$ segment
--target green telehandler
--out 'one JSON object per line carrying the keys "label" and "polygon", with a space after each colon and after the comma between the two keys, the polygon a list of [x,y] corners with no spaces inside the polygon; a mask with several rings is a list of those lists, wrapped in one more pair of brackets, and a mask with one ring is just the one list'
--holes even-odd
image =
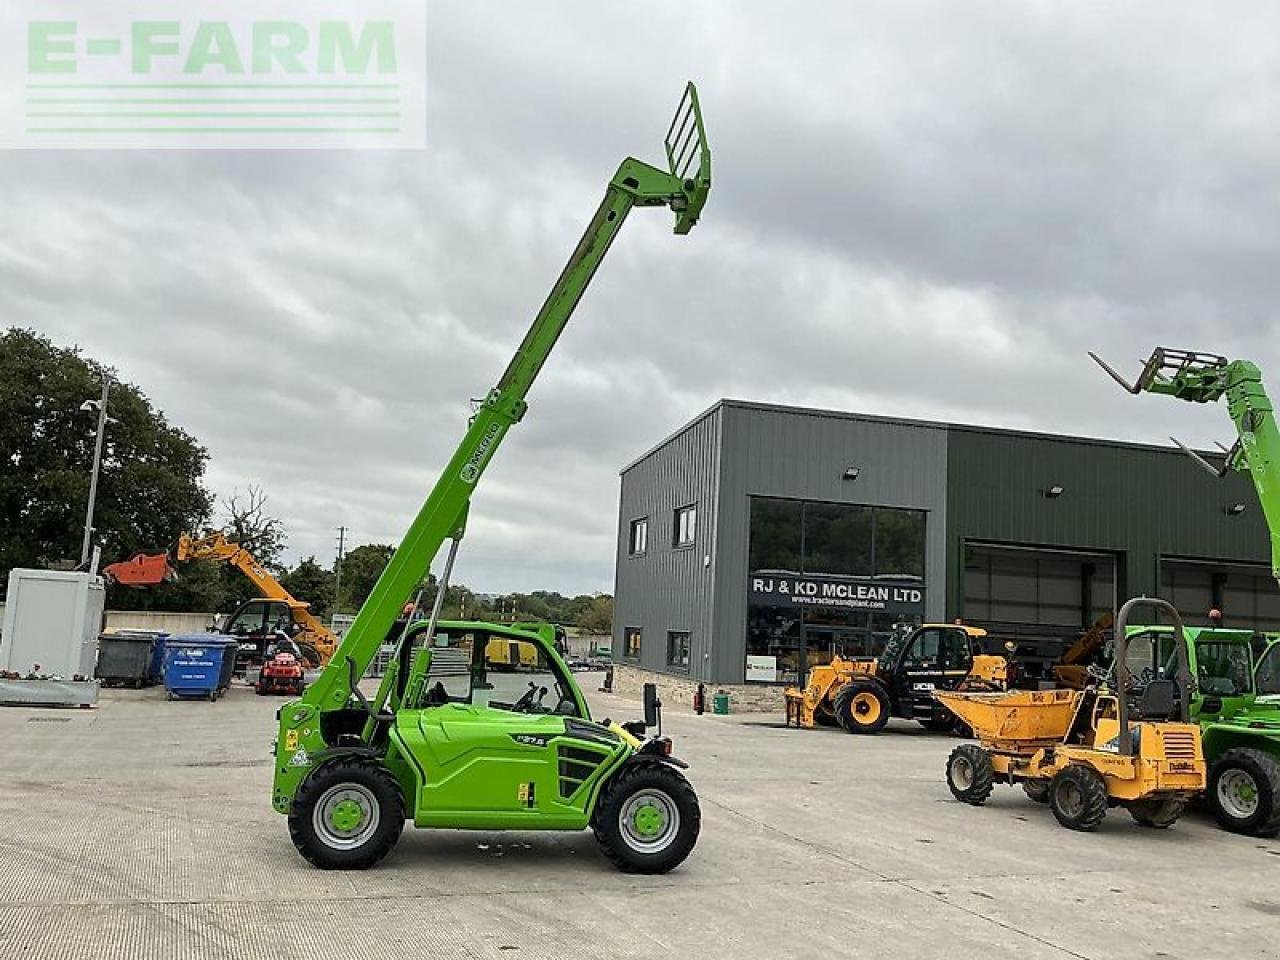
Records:
{"label": "green telehandler", "polygon": [[[1259,836],[1280,834],[1280,692],[1280,641],[1272,641],[1254,662],[1255,631],[1211,627],[1187,627],[1187,640],[1194,677],[1190,716],[1201,725],[1203,747],[1209,770],[1206,798],[1220,825],[1230,831]],[[1146,391],[1196,403],[1211,403],[1225,397],[1238,434],[1233,446],[1221,448],[1225,459],[1219,468],[1173,437],[1173,442],[1205,470],[1220,479],[1233,470],[1251,475],[1270,532],[1273,574],[1280,581],[1280,432],[1257,365],[1247,361],[1232,361],[1217,354],[1162,348],[1155,349],[1132,384],[1095,354],[1089,355],[1118,383],[1133,395]],[[1169,661],[1165,651],[1157,650],[1148,664],[1130,663],[1131,670],[1156,670]],[[1156,634],[1168,628],[1135,625],[1130,632]]]}
{"label": "green telehandler", "polygon": [[[274,756],[273,807],[287,816],[291,837],[302,856],[322,869],[360,869],[374,865],[393,848],[407,818],[417,826],[488,830],[593,830],[605,855],[623,870],[657,874],[674,868],[690,854],[701,826],[698,800],[662,732],[655,688],[645,687],[645,720],[621,725],[592,719],[586,700],[556,648],[554,628],[439,621],[440,606],[461,539],[472,493],[509,429],[524,417],[528,392],[632,207],[666,207],[675,214],[675,234],[687,234],[697,222],[711,186],[711,159],[696,89],[688,84],[667,133],[665,170],[627,157],[608,184],[604,198],[503,375],[476,410],[459,445],[329,663],[300,698],[281,707]],[[451,541],[431,617],[406,627],[373,699],[362,693],[358,683],[446,541]]]}

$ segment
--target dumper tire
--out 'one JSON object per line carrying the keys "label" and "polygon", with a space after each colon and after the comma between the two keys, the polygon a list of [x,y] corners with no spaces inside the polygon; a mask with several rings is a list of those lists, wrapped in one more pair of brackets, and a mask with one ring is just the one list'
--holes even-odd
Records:
{"label": "dumper tire", "polygon": [[1069,829],[1085,832],[1094,831],[1105,818],[1108,807],[1108,796],[1105,781],[1093,768],[1073,763],[1058,772],[1050,782],[1049,805],[1055,817],[1061,825]]}
{"label": "dumper tire", "polygon": [[1205,796],[1220,826],[1227,831],[1259,837],[1273,837],[1280,833],[1280,761],[1269,754],[1253,748],[1233,748],[1224,752],[1210,770]]}
{"label": "dumper tire", "polygon": [[687,858],[696,843],[700,830],[700,808],[696,793],[678,769],[666,762],[649,759],[632,759],[608,782],[592,816],[591,825],[602,853],[616,867],[625,873],[664,874],[675,868]]}
{"label": "dumper tire", "polygon": [[1187,805],[1186,799],[1179,797],[1163,797],[1131,801],[1127,806],[1129,813],[1138,824],[1154,829],[1167,829],[1177,822]]}
{"label": "dumper tire", "polygon": [[848,733],[869,734],[879,732],[887,725],[890,715],[890,702],[885,690],[877,682],[866,680],[852,680],[843,685],[836,694],[833,703],[834,713],[842,728]]}
{"label": "dumper tire", "polygon": [[378,762],[358,757],[346,757],[333,760],[313,770],[299,787],[293,799],[288,819],[290,837],[303,858],[322,869],[367,869],[382,860],[398,841],[405,823],[405,804],[400,784],[390,772]]}
{"label": "dumper tire", "polygon": [[983,805],[994,790],[994,771],[989,752],[975,744],[962,744],[952,751],[946,764],[946,778],[949,789],[957,800],[975,806]]}
{"label": "dumper tire", "polygon": [[1049,803],[1050,782],[1042,779],[1037,779],[1033,780],[1022,780],[1022,787],[1025,794],[1029,799],[1035,802],[1045,804]]}

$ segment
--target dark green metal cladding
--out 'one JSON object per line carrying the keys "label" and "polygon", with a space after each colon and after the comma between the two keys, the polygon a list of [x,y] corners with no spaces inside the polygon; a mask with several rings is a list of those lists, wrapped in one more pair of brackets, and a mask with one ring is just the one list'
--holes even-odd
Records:
{"label": "dark green metal cladding", "polygon": [[[947,443],[947,568],[949,572],[948,618],[963,615],[964,567],[963,547],[965,540],[1118,553],[1118,596],[1159,595],[1161,557],[1203,558],[1268,563],[1268,527],[1255,509],[1230,517],[1223,510],[1226,504],[1251,501],[1250,483],[1234,473],[1219,481],[1194,468],[1178,450],[1090,440],[950,426]],[[1063,495],[1049,499],[1043,492],[1055,484],[1064,487]]]}

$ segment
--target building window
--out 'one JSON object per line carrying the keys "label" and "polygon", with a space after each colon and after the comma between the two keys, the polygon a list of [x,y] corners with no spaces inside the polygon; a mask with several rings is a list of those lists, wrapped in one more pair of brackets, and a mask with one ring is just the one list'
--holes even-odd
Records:
{"label": "building window", "polygon": [[690,633],[682,631],[668,632],[667,657],[668,666],[687,671],[689,667]]}
{"label": "building window", "polygon": [[696,505],[689,505],[676,509],[673,528],[673,545],[678,547],[691,545],[695,542],[696,530]]}
{"label": "building window", "polygon": [[645,554],[647,547],[647,518],[641,518],[630,521],[629,552],[631,556],[637,556]]}
{"label": "building window", "polygon": [[749,570],[906,579],[924,579],[926,514],[922,511],[859,505],[752,497],[749,545]]}
{"label": "building window", "polygon": [[623,655],[626,659],[639,660],[641,649],[642,629],[637,627],[626,627],[624,630],[624,636]]}

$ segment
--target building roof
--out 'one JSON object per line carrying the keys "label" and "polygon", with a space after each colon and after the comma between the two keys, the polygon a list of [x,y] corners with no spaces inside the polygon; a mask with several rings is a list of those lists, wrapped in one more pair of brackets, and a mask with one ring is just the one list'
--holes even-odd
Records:
{"label": "building roof", "polygon": [[[946,421],[934,421],[820,408],[793,406],[727,398],[722,398],[627,464],[618,473],[625,474],[701,422],[724,408],[848,420],[1013,437],[1134,450],[1144,450],[1161,453],[1181,453],[1176,447],[1163,445],[1020,429],[987,426]],[[1221,451],[1200,451],[1203,456],[1221,456]]]}

